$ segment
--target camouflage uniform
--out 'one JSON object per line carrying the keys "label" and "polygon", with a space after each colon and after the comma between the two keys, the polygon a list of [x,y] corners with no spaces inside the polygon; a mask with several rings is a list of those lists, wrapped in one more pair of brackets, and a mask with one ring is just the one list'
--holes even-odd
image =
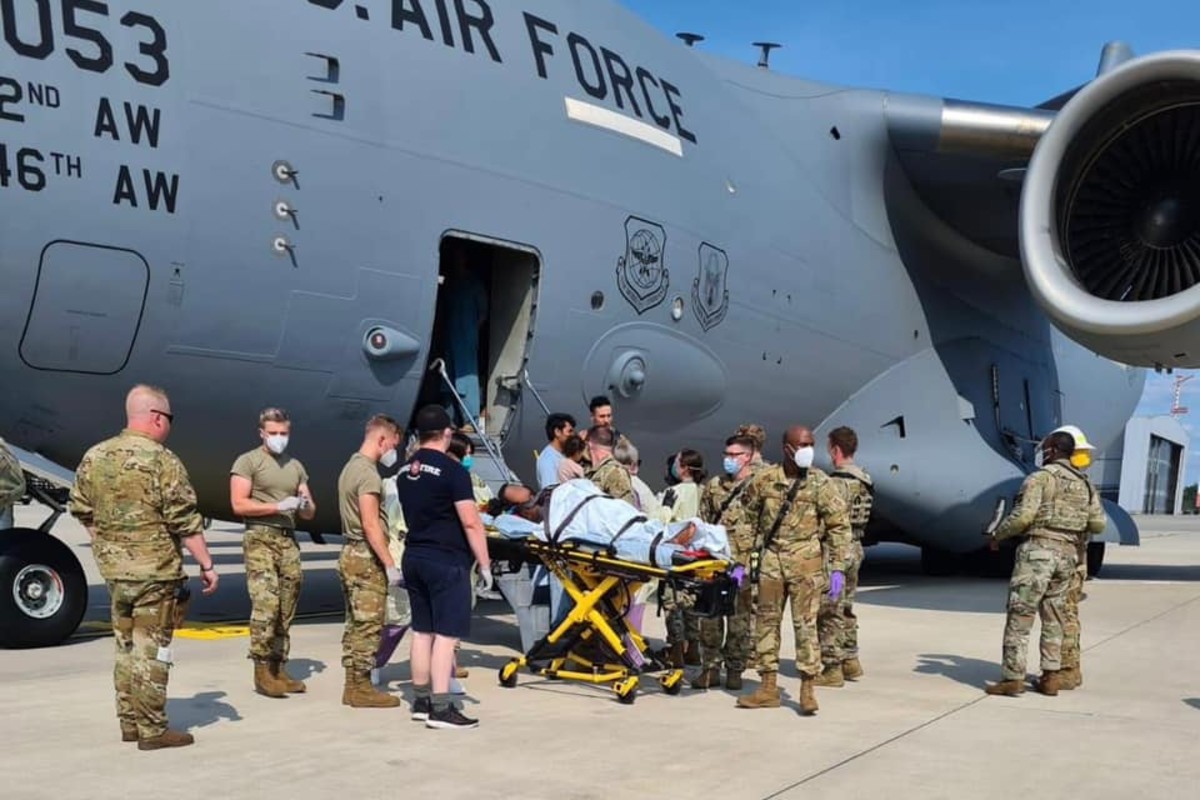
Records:
{"label": "camouflage uniform", "polygon": [[587,472],[587,478],[595,484],[599,490],[613,498],[625,501],[636,508],[637,504],[629,472],[614,459],[610,456]]}
{"label": "camouflage uniform", "polygon": [[[752,606],[752,588],[746,583],[739,592],[735,613],[727,618],[701,619],[700,634],[702,665],[705,669],[718,668],[723,660],[728,672],[734,673],[743,671],[752,657],[754,616]],[[749,566],[754,544],[754,532],[746,515],[744,504],[744,492],[753,476],[740,481],[726,476],[713,477],[705,486],[700,500],[700,517],[706,522],[725,526],[735,562]]]}
{"label": "camouflage uniform", "polygon": [[0,529],[12,528],[13,522],[12,508],[14,504],[24,496],[26,489],[23,472],[18,461],[7,447],[2,439],[0,439]]}
{"label": "camouflage uniform", "polygon": [[[823,663],[827,666],[838,666],[844,662],[858,657],[858,624],[853,608],[863,556],[862,541],[873,503],[873,485],[869,474],[853,462],[847,462],[830,474],[830,479],[847,504],[853,538],[849,557],[844,566],[845,587],[841,595],[834,601],[823,595],[818,623]],[[829,568],[827,574],[834,570]]]}
{"label": "camouflage uniform", "polygon": [[[295,538],[295,512],[278,512],[274,514],[244,520],[246,528],[243,542],[247,587],[251,602],[249,657],[253,660],[286,663],[290,650],[290,628],[295,616],[303,580],[300,550]],[[288,454],[274,455],[258,448],[242,455],[235,461],[230,473],[251,481],[250,499],[265,503],[277,503],[287,497],[297,495],[300,485],[307,482],[308,476],[302,464]]]}
{"label": "camouflage uniform", "polygon": [[156,738],[167,730],[166,702],[177,591],[185,584],[179,539],[203,533],[202,521],[195,508],[196,497],[183,465],[175,454],[143,433],[128,430],[91,448],[80,462],[70,500],[70,513],[94,533],[92,548],[99,570],[109,589],[116,655],[114,678],[118,716],[123,732],[136,732],[141,740]]}
{"label": "camouflage uniform", "polygon": [[[816,624],[821,595],[827,588],[826,563],[831,570],[842,571],[849,560],[852,536],[846,503],[825,473],[815,468],[810,468],[771,544],[764,548],[764,540],[773,527],[794,481],[781,466],[773,466],[756,473],[745,490],[743,503],[748,522],[753,526],[756,548],[760,548],[755,628],[759,672],[764,676],[778,671],[782,614],[785,603],[790,599],[796,646],[796,667],[805,679],[814,678],[821,670],[820,648]],[[828,547],[828,559],[823,554],[823,546]]]}
{"label": "camouflage uniform", "polygon": [[1087,575],[1087,548],[1089,536],[1084,536],[1077,550],[1077,566],[1071,578],[1065,600],[1062,626],[1063,630],[1063,641],[1061,655],[1061,668],[1065,670],[1079,669],[1081,660],[1081,628],[1079,612],[1079,604],[1083,595],[1083,588]]}
{"label": "camouflage uniform", "polygon": [[1025,680],[1028,639],[1035,613],[1041,615],[1041,668],[1045,673],[1061,670],[1066,596],[1077,566],[1077,548],[1088,532],[1104,530],[1105,518],[1099,497],[1088,479],[1065,459],[1060,459],[1028,476],[1023,483],[1014,509],[998,527],[992,537],[998,541],[1017,536],[1028,537],[1018,547],[1010,587],[1004,636],[1002,677],[1004,681]]}
{"label": "camouflage uniform", "polygon": [[346,610],[342,664],[347,670],[367,674],[374,668],[385,619],[388,589],[385,569],[365,539],[357,498],[365,494],[377,494],[380,498],[381,530],[386,533],[389,529],[383,498],[383,484],[375,463],[356,453],[343,470],[338,482],[339,508],[342,520],[344,543],[338,562],[338,572],[342,584]]}

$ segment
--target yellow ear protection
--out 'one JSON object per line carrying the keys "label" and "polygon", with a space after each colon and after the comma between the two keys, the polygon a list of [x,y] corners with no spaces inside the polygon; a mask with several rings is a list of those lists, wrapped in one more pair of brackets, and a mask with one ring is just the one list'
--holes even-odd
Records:
{"label": "yellow ear protection", "polygon": [[1070,463],[1078,469],[1086,469],[1092,464],[1091,452],[1086,450],[1081,450],[1075,452],[1070,458]]}

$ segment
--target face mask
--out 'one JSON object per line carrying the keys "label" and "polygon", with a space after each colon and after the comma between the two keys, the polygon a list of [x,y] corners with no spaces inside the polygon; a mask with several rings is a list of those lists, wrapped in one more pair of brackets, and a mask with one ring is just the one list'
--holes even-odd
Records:
{"label": "face mask", "polygon": [[1039,448],[1035,453],[1034,462],[1036,467],[1041,468],[1047,463],[1046,458],[1045,451]]}
{"label": "face mask", "polygon": [[673,461],[670,467],[670,474],[673,479],[677,481],[681,480],[677,463]]}
{"label": "face mask", "polygon": [[723,461],[723,469],[726,474],[732,476],[737,474],[740,470],[740,466],[737,458],[731,457],[725,457]]}
{"label": "face mask", "polygon": [[1075,452],[1071,457],[1070,463],[1079,470],[1086,469],[1092,464],[1091,454],[1085,451]]}
{"label": "face mask", "polygon": [[383,454],[380,458],[380,462],[384,467],[389,468],[395,465],[398,459],[397,449],[393,448]]}
{"label": "face mask", "polygon": [[289,435],[268,435],[265,439],[265,443],[269,451],[277,455],[284,452],[289,442]]}
{"label": "face mask", "polygon": [[799,468],[803,470],[811,467],[815,458],[815,450],[813,446],[804,446],[796,449],[793,456],[794,463]]}
{"label": "face mask", "polygon": [[461,462],[464,468],[469,471],[471,470],[474,462],[472,455],[468,454],[469,455],[464,456]]}

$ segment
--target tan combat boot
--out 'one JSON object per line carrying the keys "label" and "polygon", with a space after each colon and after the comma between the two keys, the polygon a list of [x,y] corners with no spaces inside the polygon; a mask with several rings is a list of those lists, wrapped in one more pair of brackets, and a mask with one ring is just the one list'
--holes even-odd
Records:
{"label": "tan combat boot", "polygon": [[1047,696],[1057,696],[1060,687],[1059,676],[1059,671],[1055,670],[1051,671],[1047,669],[1042,675],[1037,682],[1036,688],[1041,693]]}
{"label": "tan combat boot", "polygon": [[815,684],[822,687],[839,688],[844,686],[844,678],[842,666],[839,664],[831,664],[825,666],[823,670],[815,679]]}
{"label": "tan combat boot", "polygon": [[858,658],[851,658],[842,662],[842,672],[845,680],[854,681],[862,677],[864,674],[861,664]]}
{"label": "tan combat boot", "polygon": [[168,730],[156,737],[140,740],[138,744],[138,750],[153,750],[188,746],[194,744],[194,737],[190,734],[172,730]]}
{"label": "tan combat boot", "polygon": [[814,685],[816,680],[806,676],[802,676],[800,698],[800,714],[806,716],[815,714],[819,707],[815,695]]}
{"label": "tan combat boot", "polygon": [[777,673],[771,672],[762,674],[762,681],[759,688],[753,693],[739,697],[737,701],[737,707],[750,709],[765,708],[778,708],[781,704],[780,691],[777,686]]}
{"label": "tan combat boot", "polygon": [[135,742],[139,741],[139,738],[136,726],[131,723],[121,722],[121,735],[122,742]]}
{"label": "tan combat boot", "polygon": [[727,669],[725,681],[725,688],[728,690],[740,691],[743,687],[742,674],[742,670],[731,670]]}
{"label": "tan combat boot", "polygon": [[254,659],[254,686],[257,693],[273,698],[282,698],[287,696],[284,688],[272,673],[271,665],[267,660]]}
{"label": "tan combat boot", "polygon": [[670,666],[679,669],[684,667],[684,643],[678,642],[669,647],[666,656],[666,660]]}
{"label": "tan combat boot", "polygon": [[1078,667],[1063,668],[1058,674],[1060,690],[1074,690],[1082,684],[1081,674]]}
{"label": "tan combat boot", "polygon": [[1024,682],[1020,680],[1004,680],[997,683],[986,686],[985,691],[988,695],[1011,696],[1017,696],[1025,692]]}
{"label": "tan combat boot", "polygon": [[686,645],[683,658],[684,665],[689,666],[700,666],[702,662],[699,647],[696,643],[688,641]]}
{"label": "tan combat boot", "polygon": [[709,669],[704,670],[697,676],[691,680],[691,684],[692,688],[701,689],[706,689],[720,686],[720,667],[714,667]]}
{"label": "tan combat boot", "polygon": [[347,669],[346,674],[342,703],[355,708],[385,708],[396,707],[400,705],[400,698],[383,692],[378,692],[370,682],[369,671],[363,671]]}
{"label": "tan combat boot", "polygon": [[274,660],[270,662],[270,671],[272,676],[275,680],[277,686],[287,693],[302,693],[306,692],[306,684],[302,681],[293,678],[286,672],[285,663],[279,660]]}

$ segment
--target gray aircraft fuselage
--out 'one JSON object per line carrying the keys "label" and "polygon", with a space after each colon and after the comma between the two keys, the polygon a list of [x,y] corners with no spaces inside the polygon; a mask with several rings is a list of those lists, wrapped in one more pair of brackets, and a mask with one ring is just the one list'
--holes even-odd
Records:
{"label": "gray aircraft fuselage", "polygon": [[[876,476],[877,508],[897,537],[958,552],[974,549],[999,497],[1010,497],[1032,464],[1032,443],[1061,423],[1077,423],[1101,448],[1115,444],[1141,393],[1145,372],[1096,356],[1059,332],[1030,297],[1016,251],[972,242],[934,214],[900,162],[889,129],[888,108],[922,99],[810,83],[712,57],[667,38],[612,2],[212,0],[185,3],[1,0],[0,62],[0,435],[72,469],[88,446],[121,429],[123,394],[137,381],[167,389],[176,417],[169,444],[186,462],[206,515],[229,518],[228,471],[236,455],[255,446],[258,409],[283,405],[295,421],[290,452],[306,463],[319,507],[318,531],[338,531],[334,482],[372,412],[410,419],[431,353],[442,238],[471,238],[536,256],[531,330],[520,361],[547,406],[585,418],[590,395],[611,393],[618,427],[638,445],[653,479],[667,452],[692,446],[718,469],[722,442],[740,422],[765,424],[772,460],[786,424],[857,428],[863,464]],[[526,388],[504,431],[504,453],[519,474],[533,481],[532,450],[544,446],[543,413]],[[369,352],[363,337],[378,328],[407,345],[383,358]],[[995,226],[1016,230],[1016,200]],[[989,192],[1018,193],[997,178]]]}

